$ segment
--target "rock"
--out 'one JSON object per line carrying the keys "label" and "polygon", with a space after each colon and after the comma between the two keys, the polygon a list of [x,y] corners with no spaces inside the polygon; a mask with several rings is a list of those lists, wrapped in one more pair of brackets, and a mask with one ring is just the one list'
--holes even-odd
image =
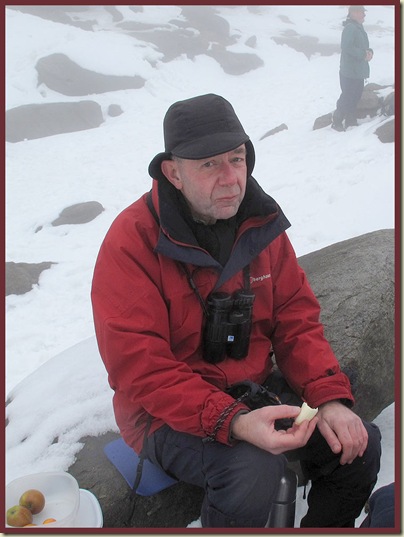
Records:
{"label": "rock", "polygon": [[199,518],[204,492],[201,488],[183,483],[179,483],[152,496],[146,497],[137,495],[135,501],[131,496],[131,489],[118,471],[106,457],[103,451],[105,445],[119,436],[115,433],[111,432],[99,437],[87,437],[79,440],[85,444],[78,456],[76,461],[68,470],[77,480],[81,488],[89,490],[95,494],[100,503],[103,512],[104,528],[124,528],[134,506],[134,511],[131,520],[130,527],[139,528],[162,527],[184,527]]}
{"label": "rock", "polygon": [[374,117],[377,115],[380,110],[382,103],[382,99],[373,88],[365,85],[365,87],[360,100],[357,106],[357,118],[366,118],[367,116]]}
{"label": "rock", "polygon": [[114,23],[121,22],[124,18],[121,12],[114,6],[110,6],[106,5],[104,8],[112,17]]}
{"label": "rock", "polygon": [[322,308],[321,320],[324,325],[325,334],[343,368],[348,368],[357,375],[356,403],[354,410],[358,415],[367,420],[372,420],[385,408],[394,401],[395,362],[394,357],[395,298],[394,247],[394,230],[381,230],[338,243],[301,257],[299,261],[307,276]]}
{"label": "rock", "polygon": [[[50,262],[34,263],[24,263],[6,262],[6,296],[13,294],[21,295],[31,291],[33,286],[38,284],[40,275],[44,270],[49,269],[54,263]],[[83,224],[91,221],[104,211],[103,207],[99,202],[91,201],[74,205],[66,208],[60,213],[59,217],[52,222],[52,226],[56,226],[72,224]],[[39,226],[36,231],[40,231],[43,227]]]}
{"label": "rock", "polygon": [[255,54],[247,53],[238,53],[232,52],[220,45],[214,44],[206,53],[206,55],[210,56],[216,60],[227,74],[235,75],[241,75],[258,68],[264,66],[263,60]]}
{"label": "rock", "polygon": [[260,141],[266,138],[267,137],[274,135],[284,130],[288,130],[288,129],[287,125],[283,123],[283,124],[280,125],[271,130],[266,133],[259,139]]}
{"label": "rock", "polygon": [[41,273],[45,270],[49,269],[54,264],[53,262],[31,263],[24,263],[6,262],[6,296],[13,294],[20,295],[24,294],[32,290],[33,286],[38,284]]}
{"label": "rock", "polygon": [[109,105],[107,113],[108,113],[108,116],[113,117],[117,117],[124,113],[120,105],[116,104],[112,104],[110,105]]}
{"label": "rock", "polygon": [[330,113],[324,115],[316,119],[313,126],[313,130],[315,130],[323,128],[328,126],[332,124],[333,115],[330,111]]}
{"label": "rock", "polygon": [[383,99],[382,106],[382,114],[386,116],[390,116],[394,115],[395,111],[395,93],[393,90],[393,92],[389,94]]}
{"label": "rock", "polygon": [[384,143],[393,143],[395,140],[395,122],[394,118],[389,121],[388,121],[376,129],[375,133],[378,137],[381,142]]}
{"label": "rock", "polygon": [[[135,38],[153,44],[163,56],[162,61],[168,62],[184,54],[192,60],[199,55],[206,55],[217,61],[225,72],[232,75],[240,75],[263,66],[264,62],[258,55],[251,53],[236,53],[226,48],[236,43],[239,36],[230,34],[230,26],[227,20],[217,14],[215,8],[211,6],[194,6],[181,6],[181,16],[167,21],[170,24],[159,24],[157,28],[155,25],[133,21],[124,21],[117,25]],[[254,37],[248,44],[251,48],[254,44]]]}
{"label": "rock", "polygon": [[302,36],[293,31],[285,32],[283,36],[279,36],[271,37],[276,44],[281,45],[286,45],[292,48],[298,52],[304,53],[309,60],[312,55],[319,54],[322,56],[330,56],[339,52],[340,46],[336,44],[324,43],[320,43],[318,37],[308,36]]}
{"label": "rock", "polygon": [[230,34],[230,24],[226,18],[218,15],[214,6],[201,5],[181,5],[181,19],[186,21],[186,27],[196,29],[200,34],[203,40],[206,44],[213,43],[219,44],[224,47],[235,43],[236,41]]}
{"label": "rock", "polygon": [[256,48],[257,44],[257,36],[255,35],[251,35],[245,42],[246,46],[250,47],[251,48]]}
{"label": "rock", "polygon": [[98,73],[82,68],[65,55],[60,53],[56,53],[49,56],[39,59],[36,65],[36,69],[38,73],[38,85],[44,84],[50,89],[67,96],[80,96],[103,93],[112,91],[143,88],[146,80],[139,76],[117,76]]}
{"label": "rock", "polygon": [[93,101],[82,101],[78,102],[69,102],[23,105],[6,111],[6,141],[15,143],[16,142],[46,137],[64,133],[75,132],[99,127],[104,121],[100,105]]}
{"label": "rock", "polygon": [[80,224],[87,223],[91,221],[104,211],[103,206],[98,202],[94,201],[90,201],[73,205],[66,208],[60,213],[59,217],[52,222],[52,226],[57,226],[71,224]]}

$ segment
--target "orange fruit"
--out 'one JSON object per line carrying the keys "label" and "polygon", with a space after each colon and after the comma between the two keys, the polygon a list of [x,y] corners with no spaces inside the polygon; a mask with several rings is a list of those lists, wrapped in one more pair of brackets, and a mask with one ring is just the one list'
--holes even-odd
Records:
{"label": "orange fruit", "polygon": [[48,518],[44,520],[42,524],[48,524],[54,522],[56,522],[56,519],[52,518]]}

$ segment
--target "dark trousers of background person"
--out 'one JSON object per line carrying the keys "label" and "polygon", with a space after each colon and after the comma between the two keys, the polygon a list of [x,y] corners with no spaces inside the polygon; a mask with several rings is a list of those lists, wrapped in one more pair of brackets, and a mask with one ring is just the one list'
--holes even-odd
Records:
{"label": "dark trousers of background person", "polygon": [[[279,482],[284,472],[287,462],[286,455],[274,455],[242,441],[231,447],[215,442],[208,442],[196,436],[174,431],[169,426],[164,426],[149,437],[145,447],[146,456],[170,475],[180,480],[203,488],[205,492],[201,515],[202,527],[265,527],[271,506],[276,494]],[[354,460],[352,464],[339,465],[339,455],[334,455],[317,428],[306,446],[288,454],[292,460],[300,460],[305,477],[311,480],[311,487],[308,496],[308,511],[301,523],[301,527],[354,527],[355,520],[360,514],[375,485],[380,466],[381,446],[381,435],[376,425],[364,422],[369,436],[368,446],[363,456]],[[283,403],[296,404],[297,396],[290,391],[280,394]]]}
{"label": "dark trousers of background person", "polygon": [[336,119],[341,122],[345,119],[345,127],[351,126],[357,124],[357,107],[363,92],[364,86],[364,79],[359,79],[347,78],[340,73],[340,84],[342,92],[336,104]]}
{"label": "dark trousers of background person", "polygon": [[391,528],[395,527],[395,484],[394,482],[380,488],[374,492],[372,494],[368,502],[368,515],[363,521],[360,527],[363,528]]}

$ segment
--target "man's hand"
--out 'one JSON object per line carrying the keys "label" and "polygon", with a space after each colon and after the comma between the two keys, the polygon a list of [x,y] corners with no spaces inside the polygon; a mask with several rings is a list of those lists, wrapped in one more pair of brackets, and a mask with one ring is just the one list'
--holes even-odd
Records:
{"label": "man's hand", "polygon": [[233,438],[246,441],[275,455],[304,446],[307,442],[313,432],[318,421],[317,417],[313,418],[310,422],[306,420],[300,425],[295,425],[287,430],[281,430],[277,431],[275,428],[275,420],[283,418],[296,418],[300,412],[300,408],[296,406],[284,405],[277,406],[267,406],[235,417],[232,423],[232,434]]}
{"label": "man's hand", "polygon": [[318,414],[318,428],[334,453],[341,453],[340,464],[350,464],[358,456],[362,456],[367,446],[368,438],[367,432],[360,418],[353,412],[339,401],[330,401],[320,406]]}

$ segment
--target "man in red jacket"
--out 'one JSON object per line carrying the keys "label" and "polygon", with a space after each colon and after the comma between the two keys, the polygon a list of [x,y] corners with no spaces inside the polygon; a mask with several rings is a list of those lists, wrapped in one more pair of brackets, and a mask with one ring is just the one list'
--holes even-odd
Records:
{"label": "man in red jacket", "polygon": [[[349,382],[325,338],[319,318],[320,308],[285,232],[290,225],[276,201],[264,192],[252,175],[255,159],[254,147],[228,100],[211,93],[172,104],[164,119],[165,151],[156,155],[148,167],[154,187],[117,217],[103,241],[94,271],[92,299],[98,345],[114,392],[114,412],[124,441],[176,478],[205,488],[201,517],[203,527],[264,527],[288,460],[299,458],[306,476],[312,483],[308,498],[308,512],[301,522],[302,527],[352,527],[376,482],[380,461],[380,432],[375,425],[364,422],[351,410],[354,400]],[[316,418],[298,425],[294,423],[303,401],[319,410]]]}

